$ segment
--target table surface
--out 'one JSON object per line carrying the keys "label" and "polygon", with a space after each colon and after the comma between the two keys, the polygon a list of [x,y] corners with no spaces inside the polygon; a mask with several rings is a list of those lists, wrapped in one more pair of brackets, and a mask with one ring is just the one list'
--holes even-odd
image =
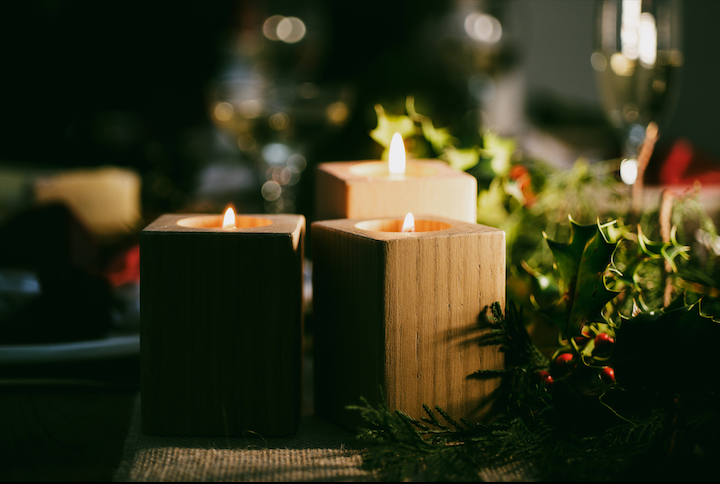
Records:
{"label": "table surface", "polygon": [[0,481],[5,482],[47,481],[110,482],[122,458],[123,446],[129,430],[136,397],[139,390],[139,357],[126,358],[103,361],[32,366],[26,365],[20,368],[3,367],[0,379],[0,454],[2,458]]}
{"label": "table surface", "polygon": [[[115,480],[177,480],[157,477],[179,472],[180,468],[163,470],[158,464],[148,465],[147,449],[151,449],[153,454],[168,452],[171,459],[183,449],[196,448],[195,455],[202,455],[203,450],[216,450],[216,440],[146,436],[140,429],[139,386],[140,365],[139,355],[101,360],[29,365],[1,366],[0,376],[0,452],[2,456],[1,482],[109,482]],[[292,459],[324,459],[328,456],[343,464],[348,480],[356,480],[363,473],[359,468],[361,461],[357,452],[349,454],[345,450],[353,447],[354,435],[312,415],[312,355],[307,351],[304,364],[305,376],[301,428],[297,436],[248,442],[226,442],[219,447],[234,452],[259,449],[271,452],[263,457],[262,468],[266,475],[274,475],[273,459],[287,459],[286,455],[272,454],[273,450],[296,452]],[[248,465],[236,464],[232,472],[247,473]],[[204,476],[206,480],[215,480],[211,474]],[[141,468],[142,474],[137,476],[137,468]]]}
{"label": "table surface", "polygon": [[[0,482],[40,482],[180,481],[260,480],[257,476],[270,481],[375,481],[374,475],[360,469],[361,462],[353,435],[313,416],[311,399],[306,398],[300,432],[292,438],[259,440],[251,442],[240,439],[196,439],[146,436],[139,429],[139,357],[86,363],[78,366],[58,365],[18,369],[11,374],[3,367],[0,375]],[[482,470],[481,480],[532,481],[532,469],[521,463],[511,463],[498,469]],[[706,465],[703,469],[677,469],[671,480],[707,481],[717,470]],[[613,481],[612,476],[602,476],[600,480]],[[311,391],[311,381],[305,391]]]}

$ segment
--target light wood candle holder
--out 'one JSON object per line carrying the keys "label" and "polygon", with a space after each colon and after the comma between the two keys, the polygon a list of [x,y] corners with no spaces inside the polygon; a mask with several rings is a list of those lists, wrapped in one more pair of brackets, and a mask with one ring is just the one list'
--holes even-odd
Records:
{"label": "light wood candle holder", "polygon": [[346,410],[345,406],[359,404],[361,395],[375,406],[379,401],[379,387],[383,389],[389,409],[401,409],[416,419],[426,415],[421,405],[438,405],[455,417],[479,422],[490,411],[490,398],[500,379],[484,380],[471,377],[479,369],[501,369],[505,361],[497,346],[480,346],[478,338],[488,330],[481,330],[477,322],[484,308],[496,302],[505,307],[505,234],[502,230],[434,216],[416,215],[416,233],[400,233],[402,219],[359,220],[355,219],[328,220],[313,223],[313,261],[315,414],[351,430],[361,421],[358,412]]}
{"label": "light wood candle holder", "polygon": [[142,428],[147,434],[201,436],[240,436],[249,430],[264,436],[288,435],[297,431],[300,416],[302,388],[303,278],[305,218],[300,215],[256,215],[235,217],[237,228],[223,229],[221,215],[171,215],[163,215],[143,230],[140,237],[141,263],[141,386]]}
{"label": "light wood candle holder", "polygon": [[477,179],[470,174],[453,169],[447,163],[428,160],[408,161],[405,175],[395,176],[389,174],[387,163],[378,161],[331,162],[318,164],[316,179],[316,220],[396,217],[403,216],[408,212],[434,215],[472,223],[477,222]]}

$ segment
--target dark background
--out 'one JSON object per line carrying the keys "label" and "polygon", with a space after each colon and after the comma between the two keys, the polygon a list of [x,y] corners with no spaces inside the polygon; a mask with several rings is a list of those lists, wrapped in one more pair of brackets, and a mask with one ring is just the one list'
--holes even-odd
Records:
{"label": "dark background", "polygon": [[[353,94],[350,121],[339,129],[318,134],[306,152],[309,165],[322,161],[377,158],[382,150],[367,134],[376,124],[374,103],[402,113],[404,97],[412,93],[438,126],[460,126],[463,114],[473,107],[462,77],[448,69],[439,28],[442,17],[462,3],[443,1],[262,1],[240,0],[149,2],[120,1],[6,0],[0,3],[0,162],[28,166],[78,167],[111,164],[136,168],[143,176],[143,205],[150,211],[174,211],[190,208],[196,174],[208,161],[211,149],[192,145],[193,135],[213,128],[209,118],[208,85],[226,69],[228,46],[240,30],[260,26],[264,18],[275,13],[305,17],[309,34],[314,33],[311,61],[288,48],[282,59],[298,80],[349,88]],[[517,23],[514,44],[505,53],[501,68],[521,72],[526,105],[543,108],[531,121],[607,127],[600,109],[589,60],[591,46],[593,1],[519,1],[509,2],[506,14]],[[685,68],[675,116],[663,132],[666,143],[683,136],[716,159],[720,156],[717,140],[719,103],[717,90],[720,1],[685,1]],[[304,175],[296,212],[311,213],[312,177]],[[548,104],[537,100],[558,100],[574,109],[563,113],[546,112]],[[616,155],[617,146],[604,140],[603,155]]]}
{"label": "dark background", "polygon": [[[453,44],[444,37],[442,18],[463,2],[321,0],[311,1],[127,1],[3,0],[0,4],[0,167],[27,170],[117,165],[136,169],[143,177],[143,215],[147,224],[162,212],[203,209],[194,198],[198,173],[223,156],[232,164],[254,170],[258,165],[230,143],[220,143],[210,115],[209,86],[227,71],[230,47],[241,30],[258,28],[269,14],[295,15],[308,22],[308,42],[276,52],[285,68],[299,81],[349,91],[350,122],[333,129],[312,130],[305,135],[314,142],[305,148],[309,168],[317,162],[377,158],[382,148],[367,135],[376,125],[375,103],[401,114],[405,96],[415,94],[419,111],[431,115],[437,126],[454,126],[472,142],[471,132],[462,133],[465,114],[478,106],[467,94],[467,66],[453,60]],[[0,389],[0,455],[4,456],[1,481],[110,481],[119,462],[138,390],[139,358],[133,355],[120,360],[42,364],[6,369]],[[557,133],[582,133],[599,157],[617,156],[618,146],[600,108],[590,61],[594,2],[578,0],[507,0],[505,16],[515,23],[512,42],[497,64],[497,75],[520,80],[511,119],[521,119],[513,133],[529,144],[528,134],[549,133],[547,139],[568,142],[570,158],[582,150]],[[684,72],[674,116],[666,126],[657,151],[684,137],[714,160],[720,158],[719,90],[720,1],[684,1]],[[306,171],[299,185],[297,211],[312,219],[313,178]],[[34,227],[48,245],[62,229],[50,230],[42,223]],[[42,321],[57,326],[64,313],[52,305],[44,306],[53,316]],[[80,286],[66,284],[74,297],[89,299]],[[112,381],[111,386],[84,387],[85,380]],[[256,184],[251,200],[260,211],[264,207]],[[535,155],[553,158],[557,154],[539,144]],[[9,259],[16,256],[0,236],[0,248]],[[32,386],[25,378],[44,378]],[[266,175],[257,170],[258,184]],[[77,319],[72,307],[66,313]]]}

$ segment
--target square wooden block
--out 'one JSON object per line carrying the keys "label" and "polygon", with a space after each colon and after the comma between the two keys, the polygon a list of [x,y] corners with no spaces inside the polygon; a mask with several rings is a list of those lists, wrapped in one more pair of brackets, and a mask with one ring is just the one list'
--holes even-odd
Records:
{"label": "square wooden block", "polygon": [[305,220],[301,215],[245,215],[236,217],[238,228],[221,229],[222,215],[163,215],[143,230],[140,237],[141,265],[141,395],[143,431],[150,434],[200,436],[240,436],[251,430],[263,436],[288,435],[297,431],[301,411],[303,311],[303,260]]}
{"label": "square wooden block", "polygon": [[402,216],[409,212],[433,215],[473,223],[477,222],[477,180],[472,175],[454,169],[444,162],[427,160],[407,161],[406,175],[398,177],[389,175],[386,162],[361,161],[349,162],[331,162],[318,165],[316,180],[316,220],[395,217]]}
{"label": "square wooden block", "polygon": [[478,421],[488,414],[490,394],[498,387],[499,379],[483,380],[471,376],[479,369],[503,369],[505,359],[496,346],[481,346],[478,339],[484,332],[479,329],[478,319],[485,307],[497,302],[505,307],[505,233],[499,229],[428,215],[415,215],[417,233],[399,233],[402,219],[359,220],[355,219],[328,220],[313,223],[313,271],[315,414],[349,429],[361,422],[359,414],[345,409],[347,405],[359,404],[361,395],[374,405],[379,402],[379,387],[383,388],[390,409],[399,409],[416,418],[424,416],[422,404],[438,405],[455,417]]}

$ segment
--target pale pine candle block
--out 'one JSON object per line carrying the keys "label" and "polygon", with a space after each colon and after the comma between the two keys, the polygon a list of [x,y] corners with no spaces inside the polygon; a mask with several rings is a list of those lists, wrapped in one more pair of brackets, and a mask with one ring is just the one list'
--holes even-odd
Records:
{"label": "pale pine candle block", "polygon": [[379,161],[330,162],[319,164],[316,173],[316,220],[351,218],[374,218],[403,216],[409,212],[440,216],[472,223],[477,222],[477,179],[470,174],[453,169],[447,163],[429,160],[407,161],[407,167],[404,175],[393,176],[388,171],[387,163]]}
{"label": "pale pine candle block", "polygon": [[315,411],[319,416],[351,430],[361,422],[358,412],[344,409],[348,405],[358,405],[362,396],[372,404],[379,403],[379,387],[383,388],[389,408],[402,410],[416,418],[424,417],[423,404],[438,405],[455,417],[477,422],[486,416],[490,408],[488,399],[499,384],[499,379],[482,380],[472,376],[478,369],[503,369],[504,359],[497,346],[480,346],[478,338],[487,331],[479,329],[478,320],[485,307],[497,302],[505,309],[505,232],[495,228],[430,215],[416,215],[416,233],[400,233],[402,218],[366,220],[352,219],[329,220],[312,223],[313,260]]}

